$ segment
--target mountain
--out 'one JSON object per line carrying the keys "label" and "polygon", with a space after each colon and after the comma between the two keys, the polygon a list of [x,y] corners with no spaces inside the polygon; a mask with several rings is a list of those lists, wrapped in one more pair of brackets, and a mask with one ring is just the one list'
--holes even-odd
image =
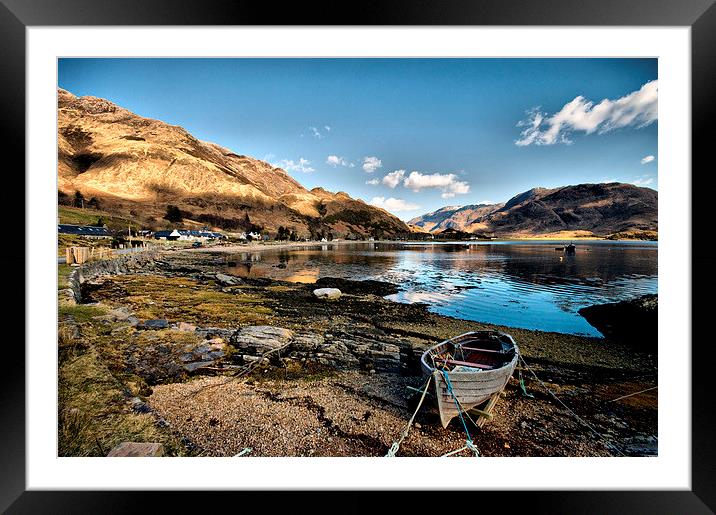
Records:
{"label": "mountain", "polygon": [[447,206],[431,213],[414,218],[408,221],[408,226],[415,226],[429,232],[436,233],[449,229],[464,230],[471,222],[496,210],[503,206],[503,204],[476,204],[478,205],[455,206]]}
{"label": "mountain", "polygon": [[583,184],[550,189],[537,188],[518,194],[505,203],[492,206],[474,205],[460,207],[450,206],[411,220],[407,223],[429,230],[433,233],[440,233],[450,228],[475,234],[510,237],[526,237],[554,235],[560,237],[580,236],[629,237],[651,238],[656,236],[658,229],[658,194],[655,190],[622,183]]}
{"label": "mountain", "polygon": [[336,236],[394,235],[411,231],[403,222],[388,212],[340,192],[335,194],[319,188],[309,191],[282,169],[263,161],[239,154],[216,144],[198,140],[182,127],[139,116],[107,100],[90,96],[78,97],[63,89],[58,89],[58,188],[63,194],[72,195],[79,190],[85,198],[99,198],[103,211],[132,216],[148,227],[167,225],[163,218],[169,204],[179,206],[186,224],[209,225],[226,229],[239,229],[250,222],[274,232],[280,225],[295,229],[300,236],[330,231]]}

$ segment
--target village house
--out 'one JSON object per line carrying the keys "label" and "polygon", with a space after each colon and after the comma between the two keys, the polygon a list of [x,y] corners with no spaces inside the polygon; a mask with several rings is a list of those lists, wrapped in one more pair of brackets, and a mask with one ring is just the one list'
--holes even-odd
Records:
{"label": "village house", "polygon": [[158,231],[154,233],[154,239],[173,241],[211,241],[219,239],[224,239],[227,237],[219,232],[200,230],[181,230],[176,229],[170,230]]}
{"label": "village house", "polygon": [[105,227],[64,224],[58,224],[58,233],[61,234],[76,235],[94,239],[105,238],[113,238],[111,232]]}

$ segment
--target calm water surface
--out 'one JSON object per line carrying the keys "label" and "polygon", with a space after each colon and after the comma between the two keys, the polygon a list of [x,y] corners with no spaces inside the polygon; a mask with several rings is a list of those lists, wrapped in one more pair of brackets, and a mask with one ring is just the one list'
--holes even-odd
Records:
{"label": "calm water surface", "polygon": [[599,241],[577,242],[576,255],[568,256],[555,250],[563,241],[511,242],[438,243],[434,244],[415,243],[391,244],[378,242],[334,245],[239,253],[230,258],[237,266],[227,267],[228,272],[245,277],[268,277],[281,280],[312,283],[321,277],[337,277],[356,280],[369,279],[388,281],[399,285],[401,291],[387,298],[399,302],[426,302],[434,312],[466,319],[516,327],[594,336],[602,336],[576,311],[588,305],[622,300],[657,291],[657,242],[621,242]]}

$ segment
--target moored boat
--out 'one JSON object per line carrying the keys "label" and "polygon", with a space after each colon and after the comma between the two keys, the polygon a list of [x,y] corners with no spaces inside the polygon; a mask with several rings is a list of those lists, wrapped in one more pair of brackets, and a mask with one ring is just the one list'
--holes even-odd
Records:
{"label": "moored boat", "polygon": [[481,404],[502,390],[509,380],[516,366],[519,356],[519,350],[511,335],[496,331],[477,331],[463,334],[435,345],[424,352],[421,358],[421,367],[425,375],[432,375],[434,380],[438,407],[442,425],[446,427],[452,418]]}

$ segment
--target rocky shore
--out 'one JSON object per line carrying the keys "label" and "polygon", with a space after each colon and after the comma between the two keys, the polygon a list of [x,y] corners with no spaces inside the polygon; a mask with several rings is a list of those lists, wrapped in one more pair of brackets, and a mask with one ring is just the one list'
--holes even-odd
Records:
{"label": "rocky shore", "polygon": [[[208,252],[173,252],[121,269],[122,274],[100,274],[81,283],[82,304],[61,312],[61,378],[63,363],[91,352],[124,393],[116,408],[143,417],[142,422],[162,431],[167,454],[229,456],[248,448],[251,456],[384,456],[412,413],[411,396],[422,383],[417,360],[427,346],[472,329],[501,329],[512,334],[530,368],[515,373],[496,408],[495,418],[481,429],[471,426],[471,436],[484,456],[579,456],[650,455],[656,452],[657,391],[616,399],[656,385],[656,355],[622,342],[494,326],[436,315],[421,304],[398,304],[382,298],[396,291],[396,285],[373,281],[353,281],[325,278],[312,285],[227,276],[224,256]],[[464,430],[457,422],[442,430],[433,409],[427,407],[421,411],[398,456],[438,456],[465,444]],[[336,299],[317,298],[312,291],[317,288],[338,288],[342,294]],[[591,426],[591,430],[555,400],[555,395]],[[89,455],[101,452],[90,445],[74,454]],[[78,316],[78,308],[95,310],[88,316]],[[102,449],[119,444],[111,435]],[[520,388],[519,373],[526,388]]]}

